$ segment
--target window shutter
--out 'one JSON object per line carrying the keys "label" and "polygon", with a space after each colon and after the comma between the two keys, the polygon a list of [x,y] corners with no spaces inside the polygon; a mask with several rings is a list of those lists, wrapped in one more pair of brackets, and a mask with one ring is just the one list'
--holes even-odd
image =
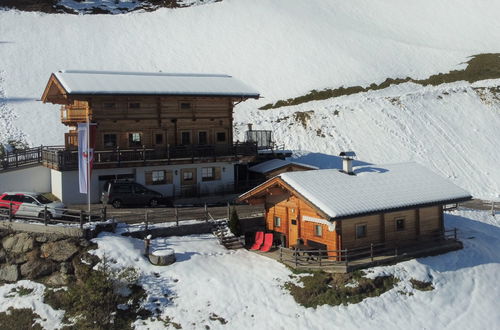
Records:
{"label": "window shutter", "polygon": [[173,184],[173,175],[172,171],[165,171],[165,183],[168,184]]}
{"label": "window shutter", "polygon": [[152,172],[145,172],[145,181],[146,185],[150,185],[153,184],[152,176]]}
{"label": "window shutter", "polygon": [[221,178],[221,167],[214,167],[214,180],[220,180]]}

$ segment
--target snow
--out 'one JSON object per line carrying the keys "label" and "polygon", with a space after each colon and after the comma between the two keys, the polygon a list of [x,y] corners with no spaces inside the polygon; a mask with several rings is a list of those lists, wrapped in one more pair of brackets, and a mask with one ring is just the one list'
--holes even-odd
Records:
{"label": "snow", "polygon": [[[160,238],[152,240],[153,248],[174,248],[178,262],[166,267],[152,265],[142,255],[142,241],[111,234],[103,233],[95,240],[99,246],[96,254],[117,260],[112,267],[135,267],[141,274],[140,282],[145,286],[148,296],[145,306],[152,309],[159,308],[162,318],[169,317],[184,328],[203,329],[206,324],[213,329],[225,328],[238,329],[263,329],[273,325],[285,329],[324,329],[325,325],[334,322],[345,329],[381,328],[386,329],[454,329],[458,328],[491,329],[500,324],[500,316],[496,302],[500,296],[497,275],[500,270],[500,257],[497,252],[500,241],[500,219],[490,216],[487,212],[460,210],[445,215],[446,228],[459,227],[459,237],[464,244],[464,249],[437,256],[415,259],[390,266],[378,267],[369,270],[369,277],[382,274],[392,274],[401,280],[396,287],[380,296],[366,299],[360,303],[343,306],[321,306],[316,309],[300,307],[282,286],[293,275],[285,266],[269,258],[244,250],[227,250],[218,244],[216,238],[210,235]],[[431,281],[436,290],[424,292],[414,289],[408,281],[412,278],[423,281]],[[162,322],[147,320],[136,322],[136,329],[161,329],[165,326]],[[213,312],[229,322],[225,325],[208,318]]]}
{"label": "snow", "polygon": [[[491,90],[485,90],[483,94],[477,89],[500,85],[500,79],[473,83],[459,82],[425,87],[411,83],[394,86],[378,91],[374,91],[266,111],[256,110],[238,114],[236,124],[237,132],[241,133],[249,122],[254,123],[254,129],[272,130],[277,143],[295,151],[296,156],[290,160],[313,165],[323,168],[342,168],[341,158],[332,155],[338,155],[341,151],[352,150],[356,152],[358,159],[354,161],[354,165],[416,161],[470,192],[474,197],[488,199],[500,193],[500,172],[497,167],[500,162],[500,130],[500,98]],[[294,120],[293,114],[299,111],[312,111],[306,127]]]}
{"label": "snow", "polygon": [[[45,329],[56,329],[62,327],[61,323],[64,313],[64,311],[54,309],[48,305],[43,303],[43,299],[45,290],[45,286],[39,283],[27,280],[22,280],[12,284],[5,284],[0,287],[0,312],[5,312],[11,307],[18,309],[26,308],[31,309],[41,317],[35,321]],[[32,289],[32,292],[22,296],[12,292],[17,288],[21,288]]]}
{"label": "snow", "polygon": [[183,73],[137,72],[99,71],[64,70],[53,73],[69,94],[115,94],[164,95],[215,95],[219,96],[260,97],[258,92],[237,79],[228,75],[216,74],[189,74]]}
{"label": "snow", "polygon": [[266,161],[253,166],[249,168],[249,170],[254,172],[261,173],[267,173],[277,169],[280,168],[290,165],[295,165],[307,167],[311,169],[318,169],[318,167],[310,165],[297,162],[295,162],[287,160],[275,159],[271,159],[273,160]]}
{"label": "snow", "polygon": [[[468,192],[458,187],[448,180],[444,179],[430,171],[423,166],[416,163],[400,163],[398,164],[359,166],[354,168],[355,175],[349,175],[334,169],[303,171],[282,173],[278,176],[305,198],[324,212],[332,219],[336,218],[382,210],[387,210],[426,204],[442,202],[451,202],[467,199],[471,197]],[[261,186],[258,186],[243,195],[249,194]]]}
{"label": "snow", "polygon": [[158,249],[153,251],[152,254],[152,255],[157,256],[169,256],[175,254],[175,251],[173,249],[169,249],[163,248],[165,249]]}

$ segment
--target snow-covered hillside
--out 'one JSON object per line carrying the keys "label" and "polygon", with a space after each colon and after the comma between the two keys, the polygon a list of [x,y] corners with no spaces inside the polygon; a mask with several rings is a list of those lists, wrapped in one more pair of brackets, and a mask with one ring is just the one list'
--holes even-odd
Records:
{"label": "snow-covered hillside", "polygon": [[[121,15],[54,15],[0,10],[0,83],[1,139],[23,138],[32,144],[61,144],[66,127],[60,124],[58,107],[38,102],[51,72],[61,69],[92,69],[177,72],[218,72],[232,74],[260,91],[265,98],[239,104],[235,118],[241,124],[256,118],[261,123],[254,128],[274,126],[278,142],[303,151],[333,153],[345,148],[354,149],[365,162],[386,162],[416,160],[448,177],[481,198],[498,193],[499,171],[494,166],[500,162],[498,131],[498,102],[487,106],[467,84],[426,88],[409,84],[382,91],[302,105],[294,108],[255,112],[258,107],[271,102],[305,94],[310,90],[379,83],[390,77],[426,78],[430,75],[464,67],[469,56],[481,53],[500,53],[500,2],[492,0],[401,1],[397,0],[370,1],[366,0],[341,1],[305,0],[225,0],[220,2],[178,10],[162,9],[149,13],[133,13]],[[297,111],[315,110],[307,130],[291,121],[271,122],[284,114]],[[448,88],[452,92],[441,96]]]}
{"label": "snow-covered hillside", "polygon": [[500,79],[471,84],[463,82],[424,87],[411,83],[391,87],[384,90],[364,93],[271,110],[258,110],[239,115],[236,127],[240,133],[246,129],[246,123],[253,122],[259,128],[273,130],[276,140],[292,150],[305,150],[314,154],[297,155],[299,161],[326,167],[337,166],[341,164],[329,161],[328,157],[322,159],[316,153],[338,155],[340,151],[354,150],[361,161],[379,164],[406,161],[417,161],[468,190],[477,197],[491,199],[495,192],[500,192],[500,93],[491,90],[490,86],[500,86]]}

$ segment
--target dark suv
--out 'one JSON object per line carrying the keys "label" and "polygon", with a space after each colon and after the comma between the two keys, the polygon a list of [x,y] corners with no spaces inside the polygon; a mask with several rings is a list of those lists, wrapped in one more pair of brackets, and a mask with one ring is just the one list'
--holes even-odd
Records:
{"label": "dark suv", "polygon": [[110,204],[115,208],[120,208],[125,205],[135,205],[155,207],[161,204],[170,206],[171,202],[160,193],[149,189],[135,182],[126,182],[116,181],[106,183],[101,198],[101,202],[104,204]]}

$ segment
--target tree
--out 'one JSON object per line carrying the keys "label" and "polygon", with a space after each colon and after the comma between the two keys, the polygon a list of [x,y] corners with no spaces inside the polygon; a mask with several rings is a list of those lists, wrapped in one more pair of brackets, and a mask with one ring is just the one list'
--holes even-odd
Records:
{"label": "tree", "polygon": [[229,221],[229,228],[231,231],[235,236],[239,236],[241,235],[241,231],[239,217],[237,213],[236,208],[233,207],[232,210]]}

